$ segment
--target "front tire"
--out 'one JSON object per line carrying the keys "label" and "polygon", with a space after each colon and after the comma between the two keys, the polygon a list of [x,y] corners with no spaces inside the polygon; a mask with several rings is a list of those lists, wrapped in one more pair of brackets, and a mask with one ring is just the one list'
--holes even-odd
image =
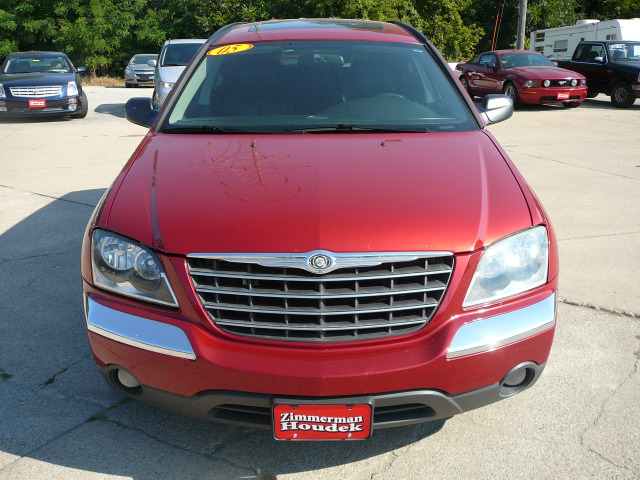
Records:
{"label": "front tire", "polygon": [[627,108],[631,106],[635,101],[635,97],[633,91],[629,85],[625,82],[618,82],[613,88],[611,92],[611,101],[614,106],[618,108]]}
{"label": "front tire", "polygon": [[503,94],[504,94],[511,98],[513,103],[514,109],[519,108],[521,104],[519,97],[517,88],[515,84],[511,82],[507,82],[503,88]]}
{"label": "front tire", "polygon": [[459,79],[461,84],[465,90],[466,90],[469,96],[473,99],[474,95],[471,93],[470,86],[468,81],[464,75],[461,75]]}
{"label": "front tire", "polygon": [[76,117],[77,118],[84,118],[87,116],[88,110],[88,102],[87,98],[85,94],[84,93],[81,102],[80,110]]}
{"label": "front tire", "polygon": [[579,107],[581,102],[563,102],[563,106],[566,108],[575,108]]}

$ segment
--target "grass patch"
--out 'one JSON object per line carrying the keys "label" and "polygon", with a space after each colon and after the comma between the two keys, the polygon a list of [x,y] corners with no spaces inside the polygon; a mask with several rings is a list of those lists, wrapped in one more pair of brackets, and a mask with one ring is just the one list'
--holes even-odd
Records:
{"label": "grass patch", "polygon": [[88,75],[82,79],[83,86],[125,86],[124,78],[111,77],[107,76],[92,76]]}

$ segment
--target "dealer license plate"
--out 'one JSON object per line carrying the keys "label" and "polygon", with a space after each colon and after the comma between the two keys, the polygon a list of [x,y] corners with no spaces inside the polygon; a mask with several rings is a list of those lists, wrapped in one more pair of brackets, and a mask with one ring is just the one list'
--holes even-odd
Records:
{"label": "dealer license plate", "polygon": [[44,99],[30,99],[29,102],[29,107],[32,108],[41,108],[46,107],[46,100]]}
{"label": "dealer license plate", "polygon": [[557,99],[560,100],[568,100],[570,97],[570,93],[566,92],[561,92],[557,94]]}
{"label": "dealer license plate", "polygon": [[348,440],[365,439],[371,437],[372,409],[370,404],[341,405],[307,404],[275,404],[273,409],[274,437],[279,440]]}

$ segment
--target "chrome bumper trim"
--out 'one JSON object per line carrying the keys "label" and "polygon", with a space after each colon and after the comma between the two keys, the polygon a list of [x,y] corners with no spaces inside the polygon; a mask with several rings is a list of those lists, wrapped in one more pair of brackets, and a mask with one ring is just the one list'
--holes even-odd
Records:
{"label": "chrome bumper trim", "polygon": [[458,329],[447,352],[447,358],[453,358],[491,350],[529,337],[553,327],[556,320],[556,292],[544,300],[533,305],[512,312],[474,321],[464,325]]}
{"label": "chrome bumper trim", "polygon": [[87,329],[92,332],[123,344],[158,353],[191,360],[195,360],[196,356],[191,344],[185,332],[176,326],[132,315],[106,307],[86,297],[85,302],[85,310]]}

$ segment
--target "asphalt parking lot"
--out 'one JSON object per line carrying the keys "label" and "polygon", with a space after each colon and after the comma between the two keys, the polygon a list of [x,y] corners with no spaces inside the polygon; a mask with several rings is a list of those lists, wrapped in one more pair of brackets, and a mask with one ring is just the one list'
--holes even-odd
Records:
{"label": "asphalt parking lot", "polygon": [[523,109],[505,122],[489,127],[538,195],[554,222],[561,255],[560,302],[556,337],[547,368],[535,387],[502,402],[441,422],[375,432],[370,441],[346,443],[280,443],[272,440],[270,433],[201,422],[162,411],[123,398],[105,385],[95,366],[85,334],[81,299],[80,246],[84,229],[95,204],[122,167],[146,131],[124,120],[124,102],[131,96],[151,96],[151,88],[86,87],[91,110],[84,120],[0,120],[0,480],[11,479],[306,479],[640,479],[640,101],[627,110],[613,109],[607,97],[599,96],[576,109],[548,106]]}

